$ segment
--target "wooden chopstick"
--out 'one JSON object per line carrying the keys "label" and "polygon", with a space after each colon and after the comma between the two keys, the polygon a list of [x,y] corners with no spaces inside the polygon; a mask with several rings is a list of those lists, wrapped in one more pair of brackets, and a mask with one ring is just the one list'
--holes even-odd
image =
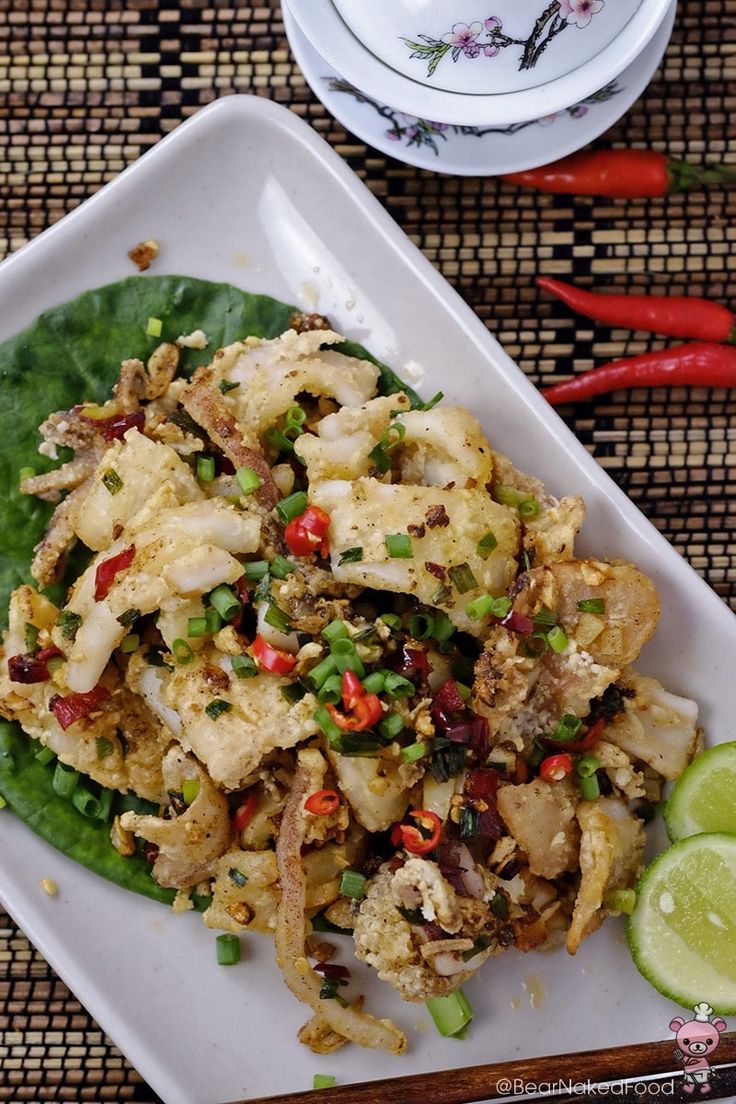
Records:
{"label": "wooden chopstick", "polygon": [[[674,1037],[665,1041],[512,1061],[367,1082],[321,1090],[317,1097],[313,1090],[231,1102],[230,1104],[389,1104],[464,1104],[523,1095],[528,1100],[540,1099],[546,1093],[530,1091],[535,1086],[559,1085],[556,1095],[573,1092],[577,1099],[585,1099],[585,1094],[566,1086],[589,1083],[593,1086],[626,1080],[643,1081],[653,1075],[671,1073],[678,1090],[675,1099],[681,1099],[682,1066],[673,1058],[677,1043]],[[714,1055],[713,1070],[717,1078],[719,1067],[736,1063],[736,1032],[724,1034]],[[705,1097],[700,1094],[699,1087],[689,1099],[723,1099],[715,1089]],[[671,1093],[661,1095],[662,1104],[668,1104],[674,1099]],[[601,1094],[596,1094],[597,1099],[607,1099]]]}

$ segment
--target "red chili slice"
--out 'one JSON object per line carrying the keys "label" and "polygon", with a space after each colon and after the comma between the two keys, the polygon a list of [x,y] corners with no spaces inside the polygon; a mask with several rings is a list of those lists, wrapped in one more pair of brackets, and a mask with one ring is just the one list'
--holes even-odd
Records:
{"label": "red chili slice", "polygon": [[315,815],[322,816],[327,816],[337,811],[340,806],[340,796],[336,791],[332,790],[323,789],[312,794],[306,798],[304,805],[305,810]]}
{"label": "red chili slice", "polygon": [[258,802],[258,795],[252,792],[237,809],[234,815],[233,822],[235,827],[238,832],[244,831],[254,815]]}
{"label": "red chili slice", "polygon": [[573,773],[574,768],[572,759],[570,755],[565,753],[550,756],[543,760],[540,766],[540,777],[545,780],[551,782],[559,782]]}
{"label": "red chili slice", "polygon": [[284,534],[287,545],[294,555],[303,556],[311,555],[317,552],[324,557],[329,556],[329,546],[326,536],[330,523],[330,516],[318,506],[309,506],[305,512],[287,523]]}
{"label": "red chili slice", "polygon": [[78,720],[86,717],[101,706],[110,696],[108,691],[103,687],[98,686],[91,691],[84,693],[73,693],[66,696],[56,695],[50,699],[49,708],[54,714],[61,728],[65,730]]}
{"label": "red chili slice", "polygon": [[105,440],[110,441],[122,438],[129,429],[134,428],[142,432],[145,425],[145,413],[140,410],[126,414],[119,414],[103,419],[96,419],[82,415],[84,420],[98,428]]}
{"label": "red chili slice", "polygon": [[260,667],[273,673],[284,675],[289,673],[296,664],[296,656],[274,647],[267,642],[259,633],[255,638],[252,648],[253,656]]}
{"label": "red chili slice", "polygon": [[383,717],[383,708],[377,694],[365,694],[357,699],[349,715],[338,710],[331,703],[326,706],[334,723],[344,731],[363,731],[373,726]]}
{"label": "red chili slice", "polygon": [[358,700],[366,696],[366,691],[361,681],[355,672],[347,670],[342,674],[342,698],[345,709],[349,710],[353,709]]}
{"label": "red chili slice", "polygon": [[8,667],[9,677],[11,681],[23,684],[32,684],[47,681],[50,677],[47,664],[52,657],[64,655],[55,645],[41,650],[34,655],[20,654],[8,658]]}
{"label": "red chili slice", "polygon": [[95,576],[95,584],[94,601],[101,601],[108,595],[118,573],[130,566],[136,554],[136,546],[132,545],[113,557],[98,564]]}
{"label": "red chili slice", "polygon": [[411,854],[420,855],[426,854],[435,849],[440,840],[442,829],[442,822],[437,814],[428,810],[415,810],[409,814],[417,823],[421,827],[403,824],[397,824],[392,827],[391,840],[395,847],[401,845]]}

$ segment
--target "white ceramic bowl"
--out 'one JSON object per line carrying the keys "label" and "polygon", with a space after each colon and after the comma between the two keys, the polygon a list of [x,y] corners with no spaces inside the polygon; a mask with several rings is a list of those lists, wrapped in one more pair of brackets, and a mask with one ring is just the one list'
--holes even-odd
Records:
{"label": "white ceramic bowl", "polygon": [[522,122],[553,114],[581,101],[616,78],[648,44],[666,15],[670,0],[533,0],[524,5],[515,0],[440,0],[375,0],[368,6],[357,0],[289,0],[290,11],[316,51],[360,91],[404,113],[457,125],[498,125]]}

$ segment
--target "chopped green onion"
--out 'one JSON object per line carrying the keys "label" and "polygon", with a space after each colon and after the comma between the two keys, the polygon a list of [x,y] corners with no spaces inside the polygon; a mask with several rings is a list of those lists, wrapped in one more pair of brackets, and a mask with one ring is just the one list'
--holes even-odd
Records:
{"label": "chopped green onion", "polygon": [[491,940],[489,936],[479,936],[474,942],[472,948],[464,952],[462,956],[464,961],[469,961],[480,953],[487,949],[491,944]]}
{"label": "chopped green onion", "polygon": [[305,423],[307,416],[306,411],[298,405],[296,405],[287,410],[285,421],[287,425],[301,426]]}
{"label": "chopped green onion", "polygon": [[239,382],[232,382],[222,379],[219,383],[219,388],[222,394],[224,395],[235,389],[239,388],[240,384]]}
{"label": "chopped green onion", "polygon": [[322,704],[313,715],[313,719],[323,733],[327,736],[330,741],[340,739],[342,735],[342,731],[336,723],[332,719],[326,707]]}
{"label": "chopped green onion", "polygon": [[356,644],[361,642],[366,644],[374,638],[376,634],[376,630],[375,625],[371,626],[369,625],[353,633],[352,638]]}
{"label": "chopped green onion", "polygon": [[242,607],[240,602],[234,593],[231,587],[226,584],[221,584],[212,591],[209,597],[210,606],[216,611],[224,621],[228,621],[233,617],[239,613]]}
{"label": "chopped green onion", "polygon": [[332,621],[323,629],[321,634],[331,645],[340,639],[348,638],[349,633],[344,621],[336,619]]}
{"label": "chopped green onion", "polygon": [[184,802],[187,806],[191,806],[199,793],[200,787],[200,782],[197,777],[192,779],[184,779],[182,786],[182,794]]}
{"label": "chopped green onion", "polygon": [[413,549],[411,540],[409,536],[404,534],[390,534],[385,536],[385,547],[390,558],[413,558]]}
{"label": "chopped green onion", "polygon": [[394,422],[389,425],[387,429],[383,434],[380,441],[380,445],[389,452],[405,439],[406,432],[406,428],[403,424]]}
{"label": "chopped green onion", "polygon": [[401,618],[399,615],[392,613],[384,613],[379,616],[378,620],[382,621],[393,631],[398,631],[401,627]]}
{"label": "chopped green onion", "polygon": [[496,548],[498,544],[497,539],[492,531],[487,531],[483,537],[477,542],[477,552],[481,559],[487,559]]}
{"label": "chopped green onion", "polygon": [[147,321],[146,331],[146,335],[154,337],[160,337],[162,333],[162,320],[155,317],[149,317]]}
{"label": "chopped green onion", "polygon": [[27,479],[33,478],[36,474],[35,468],[27,466],[23,466],[19,471],[19,483],[23,483]]}
{"label": "chopped green onion", "polygon": [[308,504],[308,499],[306,493],[302,491],[298,491],[280,500],[276,505],[277,512],[282,521],[286,523],[298,517],[306,511]]}
{"label": "chopped green onion", "polygon": [[345,637],[334,642],[331,646],[331,654],[335,661],[338,670],[341,674],[348,670],[355,672],[361,680],[365,675],[365,669],[363,664],[357,653],[356,647],[352,640]]}
{"label": "chopped green onion", "polygon": [[27,654],[33,654],[39,650],[38,639],[41,630],[36,626],[29,622],[25,622],[24,641]]}
{"label": "chopped green onion", "polygon": [[344,550],[340,555],[338,566],[342,566],[349,563],[360,562],[363,558],[363,549],[360,545]]}
{"label": "chopped green onion", "polygon": [[382,692],[385,687],[386,671],[379,670],[373,672],[365,677],[363,681],[363,686],[367,694],[377,694]]}
{"label": "chopped green onion", "polygon": [[294,572],[294,567],[292,563],[279,553],[270,564],[270,571],[273,577],[280,580],[286,579],[288,575]]}
{"label": "chopped green onion", "polygon": [[76,809],[86,817],[92,819],[103,819],[100,815],[102,811],[100,800],[84,787],[77,785],[71,795],[71,800]]}
{"label": "chopped green onion", "polygon": [[430,604],[434,606],[439,606],[445,604],[452,596],[452,590],[445,584],[440,584],[431,597]]}
{"label": "chopped green onion", "polygon": [[461,697],[466,701],[471,697],[472,692],[471,688],[467,685],[456,679],[456,688]]}
{"label": "chopped green onion", "polygon": [[451,567],[448,572],[451,581],[461,595],[472,589],[477,588],[478,583],[472,571],[467,563]]}
{"label": "chopped green onion", "polygon": [[483,595],[470,602],[466,608],[466,612],[469,618],[476,620],[488,615],[502,620],[510,612],[512,605],[512,600],[506,596],[496,597],[489,595]]}
{"label": "chopped green onion", "polygon": [[[35,752],[34,757],[42,766],[46,766],[56,758],[55,754],[51,748],[47,747],[42,747],[37,751]],[[98,752],[98,757],[100,757]]]}
{"label": "chopped green onion", "polygon": [[294,448],[293,443],[282,431],[275,427],[270,427],[264,435],[264,441],[278,453],[282,451],[293,452]]}
{"label": "chopped green onion", "polygon": [[232,710],[232,704],[222,699],[213,699],[205,708],[205,712],[210,719],[215,720],[221,715]]}
{"label": "chopped green onion", "polygon": [[270,565],[266,560],[252,561],[244,563],[244,569],[245,577],[248,582],[256,582],[262,580],[269,572]]}
{"label": "chopped green onion", "polygon": [[334,1087],[336,1083],[336,1078],[332,1075],[328,1075],[316,1073],[313,1077],[313,1090],[317,1090]]}
{"label": "chopped green onion", "polygon": [[419,410],[425,412],[430,410],[440,402],[444,397],[444,393],[439,390],[430,400],[418,407]]}
{"label": "chopped green onion", "polygon": [[305,688],[298,681],[290,684],[280,687],[282,696],[290,706],[295,704],[303,699],[307,692]]}
{"label": "chopped green onion", "polygon": [[57,620],[57,625],[64,639],[74,640],[77,632],[82,623],[82,616],[69,610],[62,610]]}
{"label": "chopped green onion", "polygon": [[434,635],[434,619],[431,615],[421,614],[416,614],[411,617],[409,624],[409,632],[412,637],[418,640],[425,640]]}
{"label": "chopped green onion", "polygon": [[342,676],[339,674],[334,674],[327,678],[317,693],[318,702],[325,704],[336,704],[341,701],[342,693]]}
{"label": "chopped green onion", "polygon": [[210,482],[214,480],[215,476],[215,461],[213,456],[201,456],[197,458],[196,469],[197,478],[202,482]]}
{"label": "chopped green onion", "polygon": [[613,911],[622,912],[628,915],[632,914],[636,904],[637,897],[635,889],[617,889],[606,893],[604,900],[605,907]]}
{"label": "chopped green onion", "polygon": [[459,1037],[465,1030],[473,1018],[473,1010],[462,990],[459,989],[447,996],[431,998],[425,1002],[428,1010],[440,1034],[444,1037]]}
{"label": "chopped green onion", "polygon": [[52,787],[57,795],[64,798],[69,798],[76,788],[79,778],[79,772],[72,768],[66,766],[60,762],[57,762],[52,781]]}
{"label": "chopped green onion", "polygon": [[222,966],[229,966],[239,963],[241,958],[241,949],[240,940],[236,934],[226,933],[216,936],[217,963]]}
{"label": "chopped green onion", "polygon": [[270,601],[264,619],[266,623],[281,633],[287,634],[292,631],[292,624],[287,614],[279,606]]}
{"label": "chopped green onion", "polygon": [[208,634],[209,633],[218,633],[222,627],[222,618],[214,608],[210,607],[209,609],[205,609],[204,616],[204,623]]}
{"label": "chopped green onion", "polygon": [[124,654],[131,654],[136,651],[137,651],[140,645],[140,636],[137,634],[127,634],[122,640],[119,646],[120,652]]}
{"label": "chopped green onion", "polygon": [[415,686],[409,679],[397,673],[387,670],[384,674],[384,688],[386,693],[391,697],[407,697],[412,695],[415,691]]}
{"label": "chopped green onion", "polygon": [[336,659],[331,655],[325,658],[313,668],[311,670],[308,675],[309,678],[318,690],[323,686],[327,678],[337,673],[338,669]]}
{"label": "chopped green onion", "polygon": [[235,474],[236,480],[244,496],[250,495],[260,487],[262,482],[257,472],[251,467],[246,466],[238,469]]}
{"label": "chopped green onion", "polygon": [[543,604],[539,611],[533,616],[533,622],[535,627],[539,628],[554,627],[557,623],[557,615],[545,606]]}
{"label": "chopped green onion", "polygon": [[108,469],[103,473],[101,481],[110,494],[114,496],[122,490],[124,485],[123,481],[117,473],[112,469]]}
{"label": "chopped green onion", "polygon": [[206,617],[198,617],[196,618],[189,618],[187,624],[187,636],[194,639],[204,637],[207,632],[207,624]]}
{"label": "chopped green onion", "polygon": [[577,773],[580,778],[591,778],[601,766],[600,760],[596,756],[590,755],[584,755],[578,761],[576,767]]}
{"label": "chopped green onion", "polygon": [[103,760],[111,755],[114,751],[114,747],[111,741],[103,736],[96,739],[96,753],[98,759]]}
{"label": "chopped green onion", "polygon": [[365,888],[367,880],[365,876],[357,871],[348,868],[342,871],[339,887],[341,895],[347,897],[358,900],[364,897],[365,893]]}
{"label": "chopped green onion", "polygon": [[525,520],[531,520],[535,518],[539,515],[541,508],[537,499],[533,497],[528,497],[521,502],[518,506],[518,512],[521,518]]}
{"label": "chopped green onion", "polygon": [[141,617],[141,611],[134,608],[129,608],[116,618],[119,624],[126,627],[131,625]]}
{"label": "chopped green onion", "polygon": [[452,623],[447,615],[442,611],[440,611],[434,615],[433,620],[432,637],[439,642],[443,642],[449,639],[455,633],[455,627]]}
{"label": "chopped green onion", "polygon": [[176,638],[172,644],[172,653],[176,661],[181,665],[189,664],[193,658],[193,652],[187,641],[181,638]]}
{"label": "chopped green onion", "polygon": [[380,734],[386,741],[391,742],[404,730],[404,721],[400,714],[396,713],[387,713],[378,725],[378,730]]}
{"label": "chopped green onion", "polygon": [[489,906],[494,916],[503,920],[508,919],[509,913],[508,900],[505,894],[497,890],[489,902]]}
{"label": "chopped green onion", "polygon": [[429,749],[427,744],[423,742],[417,742],[402,749],[400,754],[403,761],[408,763],[416,761],[424,757],[428,754]]}
{"label": "chopped green onion", "polygon": [[258,672],[257,663],[248,655],[234,655],[231,659],[232,670],[238,679],[246,679],[256,676]]}
{"label": "chopped green onion", "polygon": [[548,636],[539,630],[531,634],[522,641],[522,651],[527,657],[536,658],[540,658],[545,655],[549,648]]}
{"label": "chopped green onion", "polygon": [[550,738],[558,742],[569,742],[575,740],[583,722],[574,714],[565,714],[558,723],[554,732]]}
{"label": "chopped green onion", "polygon": [[369,452],[369,457],[373,463],[374,468],[381,474],[384,474],[391,469],[391,459],[389,453],[383,445],[379,443]]}
{"label": "chopped green onion", "polygon": [[605,611],[605,600],[602,598],[592,598],[579,601],[577,604],[577,611],[595,614],[603,614]]}
{"label": "chopped green onion", "polygon": [[503,505],[511,507],[518,507],[530,497],[528,493],[509,485],[495,484],[492,490],[492,494],[495,501]]}
{"label": "chopped green onion", "polygon": [[568,645],[568,639],[565,633],[558,624],[547,633],[547,641],[554,652],[558,654],[564,652]]}
{"label": "chopped green onion", "polygon": [[234,884],[241,888],[247,884],[249,877],[235,867],[231,867],[228,871],[228,876]]}
{"label": "chopped green onion", "polygon": [[600,788],[597,775],[594,773],[587,777],[578,777],[578,782],[581,794],[584,800],[595,800],[600,794]]}

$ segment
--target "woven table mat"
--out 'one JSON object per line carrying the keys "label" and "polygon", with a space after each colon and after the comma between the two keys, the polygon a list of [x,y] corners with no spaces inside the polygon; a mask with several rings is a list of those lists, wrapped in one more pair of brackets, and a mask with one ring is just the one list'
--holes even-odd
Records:
{"label": "woven table mat", "polygon": [[[736,192],[691,193],[662,200],[617,202],[524,194],[490,180],[437,176],[388,159],[345,132],[313,97],[289,53],[277,4],[207,4],[204,0],[158,3],[154,0],[0,0],[0,257],[17,248],[73,208],[201,106],[229,92],[255,92],[292,107],[340,152],[415,242],[453,284],[535,382],[611,358],[658,347],[665,342],[586,323],[537,293],[533,279],[540,271],[641,289],[708,296],[728,304],[736,302],[736,272],[729,259],[736,243]],[[733,399],[729,393],[679,389],[603,397],[569,415],[570,425],[601,464],[725,600],[736,609],[736,560],[730,541],[736,527]],[[0,911],[0,1101],[133,1101],[150,1104],[158,1099],[10,921]],[[736,105],[736,0],[681,0],[672,42],[651,86],[623,120],[597,143],[650,146],[693,161],[732,159]]]}

